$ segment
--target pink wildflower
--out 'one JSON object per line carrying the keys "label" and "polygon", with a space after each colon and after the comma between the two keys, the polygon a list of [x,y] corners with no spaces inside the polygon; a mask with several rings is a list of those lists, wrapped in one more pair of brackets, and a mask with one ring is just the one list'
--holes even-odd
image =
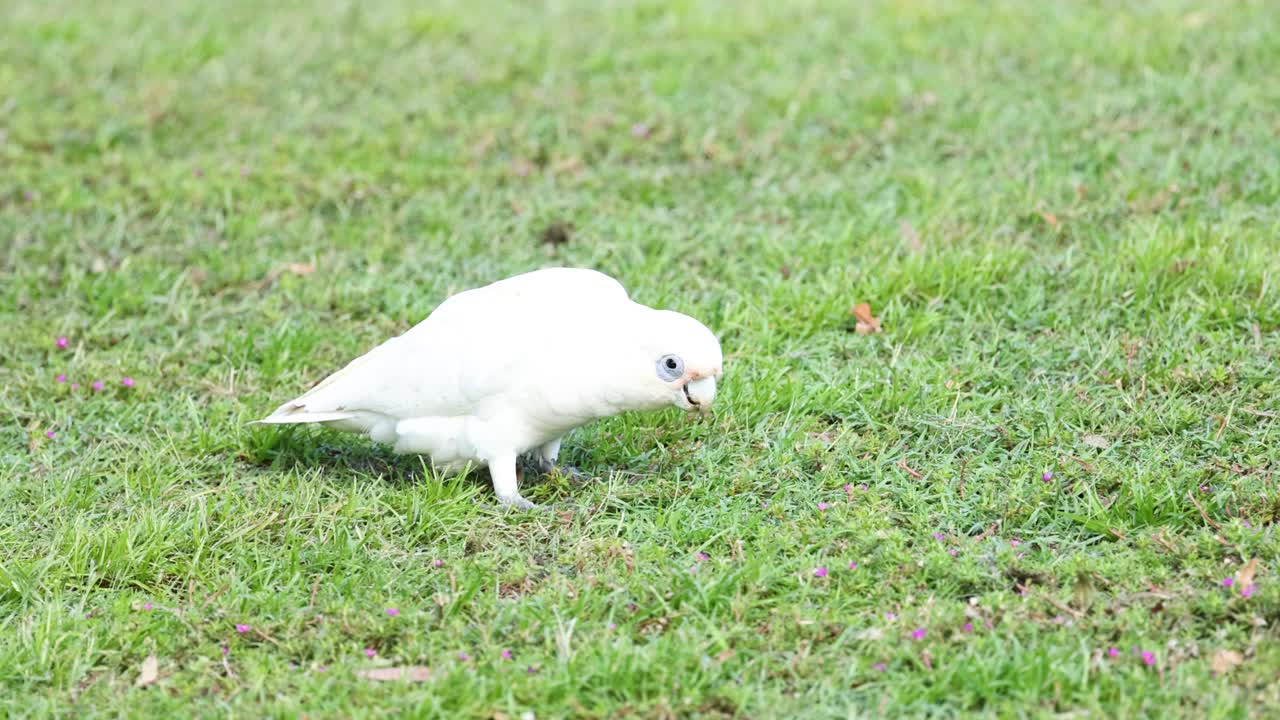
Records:
{"label": "pink wildflower", "polygon": [[102,391],[104,388],[104,383],[101,381],[95,381],[91,386],[94,391]]}
{"label": "pink wildflower", "polygon": [[818,510],[824,512],[829,509],[829,504],[825,502],[820,502],[816,505]]}
{"label": "pink wildflower", "polygon": [[1256,593],[1257,589],[1257,585],[1252,583],[1242,589],[1241,594],[1242,597],[1247,599]]}
{"label": "pink wildflower", "polygon": [[58,374],[55,378],[57,383],[64,383],[68,380],[65,374]]}
{"label": "pink wildflower", "polygon": [[397,617],[400,613],[399,609],[395,608],[388,608],[385,610],[385,614],[390,617]]}
{"label": "pink wildflower", "polygon": [[1149,666],[1154,665],[1156,661],[1155,657],[1153,653],[1149,651],[1144,651],[1141,655],[1143,661],[1145,665]]}
{"label": "pink wildflower", "polygon": [[921,640],[925,637],[926,633],[926,629],[922,628],[918,628],[912,632],[913,639],[917,640]]}
{"label": "pink wildflower", "polygon": [[501,652],[501,657],[505,660],[509,661],[513,659],[513,655],[510,649],[503,649]]}
{"label": "pink wildflower", "polygon": [[967,622],[962,627],[963,631],[967,633],[971,633],[974,631],[974,627],[971,622]]}
{"label": "pink wildflower", "polygon": [[820,578],[825,578],[828,574],[828,569],[824,566],[819,566],[814,571],[814,576]]}
{"label": "pink wildflower", "polygon": [[859,564],[855,561],[851,561],[849,564],[849,569],[852,570],[856,570]]}
{"label": "pink wildflower", "polygon": [[237,633],[242,634],[249,632],[251,630],[251,626],[247,624],[242,624],[238,623],[234,626]]}
{"label": "pink wildflower", "polygon": [[130,377],[127,376],[122,378],[121,383],[125,388],[131,388],[135,386],[135,381]]}
{"label": "pink wildflower", "polygon": [[56,434],[54,430],[49,430],[45,432],[45,436],[49,439],[54,439]]}
{"label": "pink wildflower", "polygon": [[1223,587],[1231,588],[1234,584],[1234,578],[1228,577],[1223,579],[1221,583]]}
{"label": "pink wildflower", "polygon": [[886,671],[887,667],[885,663],[881,662],[879,663],[875,663],[872,667],[876,670],[882,672]]}
{"label": "pink wildflower", "polygon": [[61,336],[56,339],[56,347],[59,349],[66,349],[69,344],[69,340],[66,336]]}
{"label": "pink wildflower", "polygon": [[365,648],[363,653],[369,658],[374,658],[377,654],[376,650],[372,648]]}

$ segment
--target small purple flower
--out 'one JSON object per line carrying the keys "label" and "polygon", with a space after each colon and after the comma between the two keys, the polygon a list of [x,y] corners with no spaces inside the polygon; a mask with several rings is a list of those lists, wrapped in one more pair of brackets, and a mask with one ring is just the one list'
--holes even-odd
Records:
{"label": "small purple flower", "polygon": [[142,605],[142,609],[145,611],[149,611],[153,609],[153,607],[152,603],[148,602],[147,602]]}
{"label": "small purple flower", "polygon": [[235,628],[236,632],[240,634],[244,634],[248,632],[252,629],[250,625],[246,624],[236,623]]}
{"label": "small purple flower", "polygon": [[57,383],[64,383],[68,380],[65,374],[58,374],[55,378]]}
{"label": "small purple flower", "polygon": [[636,123],[632,125],[630,132],[632,136],[639,139],[643,139],[648,137],[650,133],[650,130],[649,126],[643,123]]}
{"label": "small purple flower", "polygon": [[851,492],[852,490],[852,484],[846,484],[842,488],[847,492]]}
{"label": "small purple flower", "polygon": [[399,609],[395,608],[388,608],[385,610],[385,614],[390,617],[397,617],[400,613]]}
{"label": "small purple flower", "polygon": [[824,566],[819,566],[814,571],[814,576],[819,578],[823,578],[827,577],[828,573],[828,569]]}
{"label": "small purple flower", "polygon": [[1230,577],[1226,577],[1221,582],[1222,586],[1228,588],[1232,587],[1234,584],[1234,578]]}
{"label": "small purple flower", "polygon": [[72,390],[77,390],[81,387],[79,383],[72,383],[70,386]]}
{"label": "small purple flower", "polygon": [[1242,598],[1249,598],[1255,594],[1257,590],[1257,585],[1252,583],[1242,589],[1241,594]]}
{"label": "small purple flower", "polygon": [[1117,657],[1121,654],[1117,647],[1110,647],[1107,652],[1108,655],[1113,658]]}
{"label": "small purple flower", "polygon": [[886,663],[880,662],[875,664],[871,667],[876,670],[880,672],[885,672],[887,669]]}
{"label": "small purple flower", "polygon": [[526,668],[526,673],[530,675],[538,674],[538,668],[531,665]]}
{"label": "small purple flower", "polygon": [[852,570],[856,570],[859,564],[855,561],[851,561],[849,564],[849,569]]}
{"label": "small purple flower", "polygon": [[1012,548],[1016,548],[1020,546],[1021,545],[1021,541],[1017,539],[1011,539],[1010,544]]}
{"label": "small purple flower", "polygon": [[94,391],[102,391],[104,388],[104,383],[101,381],[95,381],[91,386]]}
{"label": "small purple flower", "polygon": [[912,632],[912,638],[916,640],[921,640],[925,637],[926,633],[926,629],[922,628],[918,628]]}
{"label": "small purple flower", "polygon": [[135,386],[135,381],[130,377],[127,376],[122,378],[121,383],[125,388],[131,388]]}
{"label": "small purple flower", "polygon": [[948,550],[948,554],[953,557],[953,558],[958,557],[958,550],[954,548],[952,548]]}
{"label": "small purple flower", "polygon": [[1252,526],[1250,522],[1246,519],[1241,519],[1241,523],[1244,528],[1248,529],[1252,528]]}
{"label": "small purple flower", "polygon": [[893,612],[885,613],[885,619],[888,621],[894,621],[897,619],[897,615]]}
{"label": "small purple flower", "polygon": [[770,503],[766,500],[761,502],[761,507],[762,509],[766,509]]}
{"label": "small purple flower", "polygon": [[434,567],[438,568],[442,567],[443,563],[444,562],[440,559],[435,559],[433,563]]}
{"label": "small purple flower", "polygon": [[59,349],[66,349],[69,344],[69,340],[66,336],[61,336],[56,339],[56,347]]}
{"label": "small purple flower", "polygon": [[1054,476],[1053,472],[1047,470],[1043,473],[1041,478],[1043,482],[1047,483],[1052,481]]}
{"label": "small purple flower", "polygon": [[471,656],[465,652],[459,652],[457,656],[459,660],[463,662],[467,662],[471,660]]}
{"label": "small purple flower", "polygon": [[1140,654],[1145,665],[1149,666],[1154,665],[1156,661],[1155,657],[1153,653],[1149,651],[1145,651]]}
{"label": "small purple flower", "polygon": [[1211,492],[1211,490],[1210,486],[1206,484],[1202,484],[1199,488],[1202,493],[1207,493]]}
{"label": "small purple flower", "polygon": [[366,657],[371,658],[375,657],[377,654],[376,650],[372,648],[365,648],[364,653]]}
{"label": "small purple flower", "polygon": [[229,646],[225,645],[222,645],[220,649],[223,656],[225,657],[229,655]]}
{"label": "small purple flower", "polygon": [[817,509],[822,512],[824,512],[829,509],[829,504],[825,502],[819,502],[817,505]]}
{"label": "small purple flower", "polygon": [[613,631],[617,629],[617,624],[612,622],[608,624],[607,629],[611,631]]}
{"label": "small purple flower", "polygon": [[55,431],[51,430],[47,430],[44,435],[49,439],[54,439],[56,435]]}
{"label": "small purple flower", "polygon": [[513,659],[513,655],[510,649],[503,649],[501,652],[502,659],[509,661]]}
{"label": "small purple flower", "polygon": [[703,552],[697,552],[695,555],[696,560],[699,562],[703,562],[709,560],[709,555]]}
{"label": "small purple flower", "polygon": [[962,630],[967,633],[971,633],[974,631],[974,627],[971,622],[967,622],[962,626]]}
{"label": "small purple flower", "polygon": [[864,483],[865,484],[860,484],[859,489],[864,492],[868,491],[868,486]]}
{"label": "small purple flower", "polygon": [[933,533],[932,536],[935,540],[941,541],[945,540],[946,536],[945,533]]}

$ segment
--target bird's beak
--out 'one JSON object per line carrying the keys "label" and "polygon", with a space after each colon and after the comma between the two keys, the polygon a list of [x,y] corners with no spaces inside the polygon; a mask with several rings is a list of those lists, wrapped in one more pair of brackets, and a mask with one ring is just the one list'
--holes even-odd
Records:
{"label": "bird's beak", "polygon": [[716,392],[716,379],[713,375],[703,377],[691,380],[684,386],[684,395],[689,404],[689,410],[705,411],[709,409],[714,399]]}

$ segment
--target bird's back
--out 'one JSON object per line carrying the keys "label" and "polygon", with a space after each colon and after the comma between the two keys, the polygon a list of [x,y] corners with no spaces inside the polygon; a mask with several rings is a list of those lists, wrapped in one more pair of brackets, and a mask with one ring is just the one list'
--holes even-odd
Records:
{"label": "bird's back", "polygon": [[369,415],[393,419],[481,415],[514,384],[533,371],[538,349],[567,330],[631,302],[619,282],[593,270],[552,268],[519,275],[452,296],[439,305],[426,319],[398,337],[388,340],[329,377],[302,396],[278,409],[266,422],[332,422]]}

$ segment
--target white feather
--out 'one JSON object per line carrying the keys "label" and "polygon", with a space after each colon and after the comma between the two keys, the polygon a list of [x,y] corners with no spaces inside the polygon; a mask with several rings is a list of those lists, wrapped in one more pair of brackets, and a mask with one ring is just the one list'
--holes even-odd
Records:
{"label": "white feather", "polygon": [[392,444],[398,452],[428,453],[436,465],[455,470],[469,463],[492,466],[495,486],[502,501],[527,506],[506,478],[505,464],[519,454],[555,443],[545,459],[553,462],[559,438],[567,431],[593,419],[629,409],[644,409],[682,402],[671,384],[660,382],[653,376],[655,360],[665,353],[681,353],[689,369],[710,377],[720,374],[721,348],[710,331],[690,317],[633,303],[617,280],[591,270],[555,268],[523,274],[450,297],[417,326],[366,353],[260,421],[267,424],[320,423],[341,430],[364,433],[377,441]]}

